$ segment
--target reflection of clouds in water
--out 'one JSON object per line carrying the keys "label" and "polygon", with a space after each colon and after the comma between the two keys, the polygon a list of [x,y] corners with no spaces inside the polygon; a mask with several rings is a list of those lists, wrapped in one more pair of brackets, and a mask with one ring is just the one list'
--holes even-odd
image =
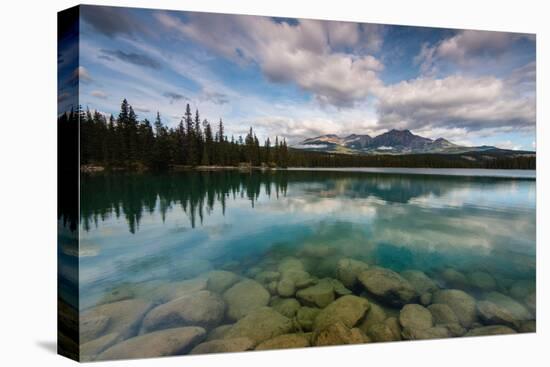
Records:
{"label": "reflection of clouds in water", "polygon": [[286,197],[264,205],[258,205],[257,210],[263,213],[290,213],[298,215],[304,215],[307,217],[316,217],[321,218],[329,216],[332,217],[336,214],[346,217],[350,216],[351,218],[362,219],[366,218],[371,219],[376,215],[376,206],[380,205],[380,201],[373,199],[354,199],[327,197],[320,198],[311,196],[307,197]]}
{"label": "reflection of clouds in water", "polygon": [[522,208],[530,208],[534,203],[534,197],[531,196],[532,191],[530,182],[523,182],[511,181],[504,184],[494,184],[489,190],[482,186],[469,184],[458,186],[438,195],[430,193],[413,198],[408,202],[411,204],[429,208],[434,208],[457,207],[469,206],[481,208],[490,208],[493,210],[507,210],[511,207]]}
{"label": "reflection of clouds in water", "polygon": [[[496,210],[492,211],[475,209],[469,207],[458,209],[450,207],[448,201],[446,207],[439,208],[435,207],[427,208],[416,205],[401,206],[398,212],[391,206],[387,206],[378,211],[378,215],[372,226],[373,240],[379,243],[390,243],[395,245],[420,248],[432,251],[453,251],[466,249],[475,250],[479,254],[487,254],[498,248],[509,250],[513,249],[519,252],[524,251],[534,243],[534,218],[528,214]],[[524,233],[524,237],[518,237],[518,233]]]}

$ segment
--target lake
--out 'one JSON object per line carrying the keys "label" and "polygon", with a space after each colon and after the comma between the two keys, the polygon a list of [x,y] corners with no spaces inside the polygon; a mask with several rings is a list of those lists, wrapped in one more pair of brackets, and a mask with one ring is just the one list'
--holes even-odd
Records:
{"label": "lake", "polygon": [[[379,310],[378,328],[372,328],[363,312],[355,324],[366,342],[534,331],[535,315],[536,204],[534,171],[450,170],[364,170],[193,171],[167,174],[96,174],[81,176],[80,237],[80,309],[86,314],[106,305],[138,299],[148,301],[148,310],[200,291],[210,315],[221,314],[205,321],[193,310],[162,318],[138,313],[141,327],[135,320],[120,322],[126,335],[115,341],[160,329],[195,324],[202,326],[210,338],[218,326],[237,323],[258,308],[247,305],[270,305],[294,322],[286,332],[308,332],[315,328],[315,322],[300,314],[317,314],[333,301],[351,294],[369,301],[367,316]],[[403,306],[409,303],[424,305],[408,309],[413,320],[420,319],[428,308],[431,320],[426,327],[408,326]],[[108,359],[117,355],[103,353],[105,346],[90,352],[89,359]],[[390,333],[395,318],[399,319],[397,335]],[[190,301],[182,307],[198,307],[203,303]],[[471,309],[461,309],[456,304],[467,304],[473,299]],[[105,335],[110,326],[93,337]],[[317,342],[307,343],[323,345],[316,333]],[[370,278],[360,272],[371,271]],[[444,292],[456,288],[460,293]]]}

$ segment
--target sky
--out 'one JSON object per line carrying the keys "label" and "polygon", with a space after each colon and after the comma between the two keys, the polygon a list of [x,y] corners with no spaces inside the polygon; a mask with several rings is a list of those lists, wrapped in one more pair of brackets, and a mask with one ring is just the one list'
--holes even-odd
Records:
{"label": "sky", "polygon": [[[153,120],[158,110],[165,124],[172,127],[178,125],[188,103],[213,124],[223,118],[227,135],[245,135],[251,125],[260,139],[284,137],[293,145],[304,139],[326,134],[367,134],[374,136],[391,129],[408,129],[416,134],[434,139],[442,137],[461,145],[490,145],[510,149],[535,150],[536,100],[536,48],[534,35],[513,33],[386,25],[333,21],[107,7],[81,6],[78,68],[60,73],[60,83],[69,85],[78,79],[81,105],[104,113],[117,115],[123,98],[127,99],[141,119]],[[76,50],[60,47],[58,62],[61,71]]]}

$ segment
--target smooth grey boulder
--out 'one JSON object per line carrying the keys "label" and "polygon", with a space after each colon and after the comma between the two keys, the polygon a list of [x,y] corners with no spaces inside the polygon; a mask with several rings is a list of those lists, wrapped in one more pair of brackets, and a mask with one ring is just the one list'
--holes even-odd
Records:
{"label": "smooth grey boulder", "polygon": [[166,329],[184,326],[200,326],[207,329],[216,326],[222,321],[225,311],[225,304],[221,297],[215,293],[205,290],[183,296],[164,304],[158,306],[149,311],[143,320],[141,334],[157,330]]}
{"label": "smooth grey boulder", "polygon": [[259,344],[255,349],[258,350],[286,349],[295,348],[302,348],[310,346],[310,342],[308,337],[303,334],[284,334],[275,337],[271,339],[265,341]]}
{"label": "smooth grey boulder", "polygon": [[407,270],[400,273],[402,277],[409,281],[418,294],[431,293],[436,292],[439,288],[437,283],[427,276],[424,272],[417,270]]}
{"label": "smooth grey boulder", "polygon": [[239,352],[248,350],[253,349],[254,343],[251,339],[244,337],[229,339],[222,339],[207,341],[200,344],[193,348],[190,353],[191,355],[200,354],[221,353],[234,352]]}
{"label": "smooth grey boulder", "polygon": [[227,305],[227,316],[232,320],[236,321],[244,317],[255,310],[268,305],[270,298],[269,292],[259,283],[250,279],[246,279],[237,283],[230,288],[222,295]]}
{"label": "smooth grey boulder", "polygon": [[447,328],[440,326],[436,326],[425,329],[415,329],[407,328],[403,329],[402,334],[403,338],[407,340],[415,340],[438,339],[452,337]]}
{"label": "smooth grey boulder", "polygon": [[216,340],[219,339],[223,339],[226,333],[231,329],[234,324],[224,324],[226,325],[221,325],[214,328],[209,332],[205,340],[206,341]]}
{"label": "smooth grey boulder", "polygon": [[131,299],[100,305],[87,310],[80,316],[80,333],[81,337],[80,342],[85,343],[104,335],[117,332],[122,340],[137,334],[139,326],[148,310],[152,308],[152,303],[144,300],[134,299]]}
{"label": "smooth grey boulder", "polygon": [[337,322],[330,325],[323,329],[316,331],[313,336],[313,344],[317,346],[343,345],[346,344],[359,344],[367,342],[368,338],[364,335],[360,329],[356,328],[349,328],[345,326],[343,322]]}
{"label": "smooth grey boulder", "polygon": [[362,318],[369,307],[369,303],[367,299],[352,295],[348,295],[337,299],[322,310],[319,313],[315,319],[313,326],[314,330],[321,330],[337,322],[342,322],[346,327],[351,328],[356,325],[358,321]]}
{"label": "smooth grey boulder", "polygon": [[219,270],[214,270],[206,274],[207,282],[206,289],[216,293],[222,294],[226,290],[240,280],[240,276],[234,273],[229,271]]}
{"label": "smooth grey boulder", "polygon": [[382,323],[377,323],[370,326],[367,332],[367,336],[369,337],[372,342],[385,342],[399,340],[395,334],[395,330],[392,330],[391,326],[384,322],[380,322]]}
{"label": "smooth grey boulder", "polygon": [[369,268],[368,264],[361,261],[356,260],[349,258],[345,258],[339,260],[337,264],[336,271],[336,276],[342,283],[345,287],[350,288],[354,287],[357,283],[357,277],[361,272],[365,271]]}
{"label": "smooth grey boulder", "polygon": [[299,327],[303,331],[309,331],[313,330],[313,326],[315,319],[319,313],[321,309],[304,306],[297,311],[296,318]]}
{"label": "smooth grey boulder", "polygon": [[401,325],[404,329],[410,329],[415,331],[427,329],[431,328],[433,325],[433,318],[431,312],[426,308],[418,304],[407,304],[401,309],[399,317],[399,321]]}
{"label": "smooth grey boulder", "polygon": [[477,304],[477,308],[479,317],[482,322],[487,325],[505,325],[517,329],[519,328],[519,321],[515,319],[511,312],[504,308],[490,301],[479,301]]}
{"label": "smooth grey boulder", "polygon": [[204,339],[206,332],[203,328],[197,327],[185,327],[181,328],[175,328],[158,331],[128,339],[109,348],[100,354],[96,359],[97,360],[129,359],[136,358],[145,358],[167,356],[185,354]]}
{"label": "smooth grey boulder", "polygon": [[372,268],[362,272],[358,275],[358,279],[365,287],[368,291],[386,302],[395,306],[401,306],[413,302],[418,298],[418,294],[410,283],[404,278],[395,272],[391,270],[383,268]]}
{"label": "smooth grey boulder", "polygon": [[292,298],[276,298],[271,301],[270,305],[273,309],[285,316],[289,318],[293,318],[301,307],[300,303],[296,299]]}
{"label": "smooth grey boulder", "polygon": [[82,362],[93,361],[97,355],[113,345],[121,338],[118,333],[114,332],[114,333],[107,334],[98,338],[88,342],[80,345],[80,361]]}
{"label": "smooth grey boulder", "polygon": [[433,317],[434,322],[436,325],[441,324],[449,324],[460,323],[460,321],[454,312],[449,305],[440,303],[436,303],[428,306],[428,309],[431,313]]}
{"label": "smooth grey boulder", "polygon": [[203,290],[207,289],[207,278],[203,277],[196,278],[179,281],[157,284],[145,294],[140,297],[142,298],[146,298],[151,300],[156,303],[165,303],[180,297]]}
{"label": "smooth grey boulder", "polygon": [[448,305],[453,311],[463,327],[468,328],[476,321],[476,302],[474,298],[463,291],[454,289],[450,289],[448,290],[442,290],[435,293],[433,299],[433,303],[440,303]]}
{"label": "smooth grey boulder", "polygon": [[279,272],[273,271],[262,271],[255,275],[255,280],[259,282],[259,283],[266,284],[270,283],[270,282],[279,280],[281,275]]}
{"label": "smooth grey boulder", "polygon": [[373,302],[369,302],[369,306],[364,318],[360,323],[358,327],[366,333],[371,326],[375,324],[382,323],[386,320],[387,316],[383,308]]}
{"label": "smooth grey boulder", "polygon": [[266,340],[271,339],[279,335],[290,333],[293,329],[292,321],[271,308],[267,307],[262,307],[251,312],[247,315],[239,320],[224,336],[224,339],[230,339],[242,337],[247,337],[253,341],[255,346],[256,345]]}
{"label": "smooth grey boulder", "polygon": [[309,287],[299,290],[296,294],[297,299],[304,305],[309,306],[314,306],[322,308],[326,307],[329,304],[334,301],[335,297],[334,288],[333,283],[325,281]]}
{"label": "smooth grey boulder", "polygon": [[507,326],[501,325],[493,325],[489,326],[478,327],[470,330],[464,336],[488,336],[497,335],[510,334],[514,334],[517,332],[511,328]]}
{"label": "smooth grey boulder", "polygon": [[532,319],[533,317],[529,310],[523,305],[514,299],[503,294],[498,292],[490,292],[485,295],[484,299],[493,303],[497,305],[501,308],[508,311],[516,321],[524,321]]}
{"label": "smooth grey boulder", "polygon": [[497,287],[497,283],[494,277],[487,272],[479,271],[475,271],[467,275],[468,280],[471,286],[476,289],[483,291],[488,291],[493,290]]}
{"label": "smooth grey boulder", "polygon": [[448,288],[456,288],[463,289],[467,288],[468,282],[466,276],[462,273],[452,268],[448,268],[443,270],[440,274],[441,277],[444,281]]}

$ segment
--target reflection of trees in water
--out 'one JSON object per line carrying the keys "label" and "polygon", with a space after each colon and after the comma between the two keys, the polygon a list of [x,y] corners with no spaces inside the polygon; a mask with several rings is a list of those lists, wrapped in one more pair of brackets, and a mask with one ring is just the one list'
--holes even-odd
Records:
{"label": "reflection of trees in water", "polygon": [[507,180],[492,178],[386,174],[343,172],[297,171],[255,171],[247,172],[232,170],[225,171],[192,171],[169,174],[105,174],[83,175],[81,181],[81,193],[80,220],[83,228],[88,231],[91,225],[114,214],[118,219],[122,214],[128,223],[130,232],[135,232],[145,211],[152,215],[157,209],[164,221],[169,210],[178,204],[189,217],[192,227],[196,226],[198,220],[202,223],[205,213],[209,216],[215,205],[220,205],[224,215],[227,201],[238,198],[247,198],[253,208],[262,190],[269,198],[287,194],[288,184],[296,185],[297,191],[304,191],[312,194],[337,197],[358,198],[375,197],[390,203],[406,203],[413,198],[427,195],[440,196],[451,190],[475,185],[477,189],[482,189],[486,186],[493,188],[500,183],[505,184]]}
{"label": "reflection of trees in water", "polygon": [[91,224],[103,220],[113,214],[118,218],[123,214],[128,223],[130,232],[134,233],[138,227],[144,211],[153,214],[157,208],[164,222],[168,211],[176,205],[180,205],[184,212],[188,214],[193,228],[198,220],[202,223],[205,212],[209,215],[218,203],[225,215],[227,199],[246,198],[254,205],[261,192],[262,187],[267,195],[285,195],[287,188],[286,175],[274,174],[264,174],[256,172],[223,171],[219,172],[207,171],[192,171],[183,173],[162,175],[136,174],[102,174],[83,177],[81,183],[81,222],[84,229],[89,230]]}

